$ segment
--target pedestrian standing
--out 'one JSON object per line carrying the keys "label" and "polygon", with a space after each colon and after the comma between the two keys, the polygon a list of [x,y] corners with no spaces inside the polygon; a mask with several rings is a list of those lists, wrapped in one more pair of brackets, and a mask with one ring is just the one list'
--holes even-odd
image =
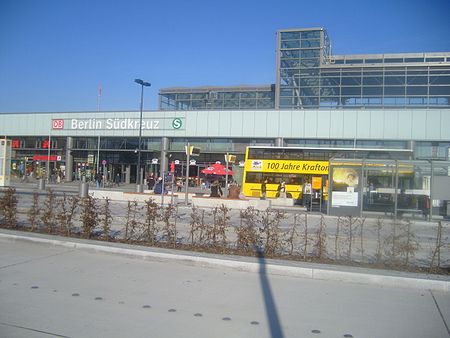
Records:
{"label": "pedestrian standing", "polygon": [[98,188],[100,188],[102,180],[102,177],[101,173],[97,172],[95,176],[96,186]]}
{"label": "pedestrian standing", "polygon": [[159,177],[156,184],[154,186],[154,191],[153,189],[154,194],[166,194],[167,192],[163,184],[163,178],[161,177]]}
{"label": "pedestrian standing", "polygon": [[286,196],[286,189],[285,182],[283,181],[279,184],[278,189],[278,197],[280,198],[284,198],[285,200]]}
{"label": "pedestrian standing", "polygon": [[213,182],[211,186],[211,192],[210,197],[218,197],[220,198],[223,194],[221,187],[218,181],[217,180]]}
{"label": "pedestrian standing", "polygon": [[308,211],[311,209],[312,195],[312,186],[308,179],[306,180],[303,186],[303,191],[302,195],[303,199],[303,206],[305,206]]}
{"label": "pedestrian standing", "polygon": [[147,178],[147,182],[148,190],[150,190],[154,189],[155,183],[155,178],[153,173],[151,173]]}
{"label": "pedestrian standing", "polygon": [[261,186],[261,199],[264,200],[266,199],[267,183],[268,182],[266,178],[262,183]]}

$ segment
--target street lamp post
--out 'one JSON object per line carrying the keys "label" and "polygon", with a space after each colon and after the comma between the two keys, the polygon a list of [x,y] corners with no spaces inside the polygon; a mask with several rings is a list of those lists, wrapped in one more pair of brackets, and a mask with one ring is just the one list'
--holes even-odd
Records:
{"label": "street lamp post", "polygon": [[136,191],[139,192],[143,192],[142,182],[142,178],[140,174],[141,164],[141,146],[142,130],[143,108],[143,94],[144,86],[148,87],[152,85],[151,84],[142,80],[143,79],[137,79],[133,80],[138,84],[141,85],[141,91],[140,112],[139,128],[138,149],[138,157],[136,173]]}

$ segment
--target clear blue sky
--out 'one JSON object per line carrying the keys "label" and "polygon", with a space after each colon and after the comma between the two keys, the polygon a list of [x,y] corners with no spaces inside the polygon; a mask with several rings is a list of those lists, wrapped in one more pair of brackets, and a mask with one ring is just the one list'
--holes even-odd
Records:
{"label": "clear blue sky", "polygon": [[137,77],[152,83],[152,87],[145,91],[144,109],[157,109],[158,89],[167,87],[213,85],[266,84],[275,83],[275,32],[279,29],[289,28],[326,27],[331,39],[334,54],[384,53],[450,51],[450,0],[442,0],[315,1],[291,0],[268,1],[262,0],[192,1],[180,0],[163,1],[127,0],[0,0],[0,112],[67,111],[83,111],[96,110],[98,85],[102,84],[101,110],[139,110],[140,88],[132,81]]}

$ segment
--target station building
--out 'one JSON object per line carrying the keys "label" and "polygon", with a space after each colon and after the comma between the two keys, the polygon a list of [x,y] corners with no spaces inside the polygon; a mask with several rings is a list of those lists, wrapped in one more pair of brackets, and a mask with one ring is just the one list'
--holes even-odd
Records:
{"label": "station building", "polygon": [[188,142],[201,149],[201,154],[191,164],[190,173],[195,174],[212,163],[223,160],[223,154],[231,153],[237,156],[237,161],[243,161],[246,146],[380,148],[385,149],[410,149],[412,160],[450,160],[450,52],[358,55],[333,55],[328,34],[324,28],[286,29],[278,31],[275,64],[275,83],[257,86],[221,86],[161,88],[159,94],[159,109],[155,111],[144,111],[141,125],[140,111],[108,111],[29,113],[0,112],[0,137],[11,139],[13,148],[13,170],[21,174],[26,170],[44,170],[49,161],[50,169],[61,169],[69,181],[95,169],[106,170],[113,178],[118,172],[124,182],[135,182],[139,128],[142,132],[142,160],[146,173],[167,171],[169,162],[175,161],[177,173],[181,176],[187,166],[184,148]]}

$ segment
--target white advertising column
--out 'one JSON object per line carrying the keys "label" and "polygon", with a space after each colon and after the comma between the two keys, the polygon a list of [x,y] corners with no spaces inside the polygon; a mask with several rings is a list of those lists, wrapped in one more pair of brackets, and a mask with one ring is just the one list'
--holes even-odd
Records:
{"label": "white advertising column", "polygon": [[4,139],[0,139],[0,186],[9,186],[10,182],[11,157],[11,140]]}

